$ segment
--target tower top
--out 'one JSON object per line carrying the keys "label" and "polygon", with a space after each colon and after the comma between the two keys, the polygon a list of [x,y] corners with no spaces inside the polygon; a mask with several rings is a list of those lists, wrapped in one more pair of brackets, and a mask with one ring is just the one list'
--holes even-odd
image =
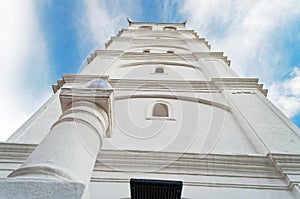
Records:
{"label": "tower top", "polygon": [[168,26],[172,27],[185,28],[185,26],[187,22],[187,20],[186,20],[181,23],[164,23],[148,22],[136,22],[132,21],[129,17],[127,17],[127,21],[128,21],[130,27],[137,27],[135,26],[139,27],[152,25],[150,26]]}

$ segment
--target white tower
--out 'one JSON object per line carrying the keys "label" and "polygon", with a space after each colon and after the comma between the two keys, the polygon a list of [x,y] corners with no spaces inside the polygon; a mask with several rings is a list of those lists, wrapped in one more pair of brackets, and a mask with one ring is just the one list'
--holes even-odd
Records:
{"label": "white tower", "polygon": [[298,128],[266,98],[267,90],[263,89],[257,78],[240,78],[230,67],[230,61],[220,52],[210,52],[210,46],[204,38],[200,38],[194,31],[185,29],[185,23],[146,23],[129,21],[129,27],[122,30],[106,44],[106,50],[98,50],[88,58],[88,65],[79,75],[64,75],[53,88],[55,94],[18,130],[5,142],[0,144],[0,198],[103,198],[107,199],[126,198],[138,199],[161,198],[169,199],[182,198],[196,199],[201,198],[270,198],[300,198],[300,133]]}

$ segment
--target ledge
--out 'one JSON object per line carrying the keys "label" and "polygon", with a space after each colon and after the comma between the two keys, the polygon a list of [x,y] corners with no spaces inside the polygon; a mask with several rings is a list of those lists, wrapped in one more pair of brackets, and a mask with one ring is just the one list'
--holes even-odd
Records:
{"label": "ledge", "polygon": [[196,92],[200,91],[205,92],[219,92],[223,89],[241,89],[239,90],[255,89],[259,90],[265,97],[268,91],[267,89],[263,89],[263,85],[258,83],[258,78],[214,78],[210,81],[197,81],[175,80],[161,80],[158,82],[157,80],[153,80],[123,79],[109,79],[109,76],[101,75],[80,75],[64,74],[62,79],[58,85],[54,85],[55,88],[54,93],[59,89],[65,84],[71,84],[83,85],[88,82],[94,79],[103,79],[107,81],[115,89],[133,89],[140,88],[141,85],[144,85],[143,90],[163,90],[166,88],[171,89],[175,91],[192,91]]}
{"label": "ledge", "polygon": [[[137,151],[135,150],[123,151],[117,150],[104,150],[98,156],[91,181],[104,182],[108,181],[113,182],[124,182],[127,180],[126,176],[134,177],[135,174],[151,175],[152,176],[163,174],[170,177],[180,174],[184,179],[185,186],[210,186],[265,189],[292,189],[297,181],[292,181],[293,178],[289,179],[288,170],[292,169],[298,172],[300,167],[294,164],[299,164],[300,154],[275,154],[263,155],[255,154],[251,155],[223,154],[210,154],[188,153],[166,152]],[[36,146],[31,144],[0,143],[0,166],[2,172],[16,167],[21,164]],[[116,178],[111,177],[113,171]]]}

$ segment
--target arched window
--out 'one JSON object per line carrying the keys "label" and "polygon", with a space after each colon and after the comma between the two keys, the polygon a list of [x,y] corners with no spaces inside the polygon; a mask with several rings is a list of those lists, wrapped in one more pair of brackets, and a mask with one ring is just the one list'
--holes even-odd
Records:
{"label": "arched window", "polygon": [[158,100],[160,101],[156,101],[149,106],[148,107],[145,120],[161,120],[176,121],[176,119],[174,116],[174,109],[172,103],[165,101],[164,101]]}
{"label": "arched window", "polygon": [[164,72],[164,68],[160,67],[157,67],[155,70],[155,73],[164,73],[165,71]]}
{"label": "arched window", "polygon": [[168,26],[163,28],[164,30],[168,30],[175,31],[176,29],[176,27]]}
{"label": "arched window", "polygon": [[152,30],[152,26],[140,26],[140,29],[145,30]]}
{"label": "arched window", "polygon": [[167,104],[161,103],[157,103],[153,106],[152,115],[154,117],[169,117],[169,109]]}
{"label": "arched window", "polygon": [[145,49],[144,51],[143,49],[143,53],[150,53],[150,50],[149,49]]}

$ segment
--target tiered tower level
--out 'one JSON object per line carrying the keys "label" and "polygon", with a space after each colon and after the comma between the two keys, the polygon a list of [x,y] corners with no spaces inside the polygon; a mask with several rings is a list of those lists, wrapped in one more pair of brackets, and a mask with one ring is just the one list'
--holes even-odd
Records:
{"label": "tiered tower level", "polygon": [[66,74],[53,87],[54,95],[26,122],[5,142],[0,144],[0,191],[6,198],[31,197],[38,194],[52,198],[103,198],[107,199],[130,198],[130,178],[147,179],[174,180],[183,181],[182,198],[196,199],[201,198],[263,198],[267,199],[300,198],[300,133],[298,128],[266,98],[267,92],[256,78],[240,78],[230,67],[230,62],[222,52],[212,52],[211,47],[205,39],[200,37],[194,31],[185,29],[186,23],[155,23],[133,22],[129,19],[129,27],[122,30],[105,44],[105,50],[96,50],[87,60],[88,64],[80,74]]}

